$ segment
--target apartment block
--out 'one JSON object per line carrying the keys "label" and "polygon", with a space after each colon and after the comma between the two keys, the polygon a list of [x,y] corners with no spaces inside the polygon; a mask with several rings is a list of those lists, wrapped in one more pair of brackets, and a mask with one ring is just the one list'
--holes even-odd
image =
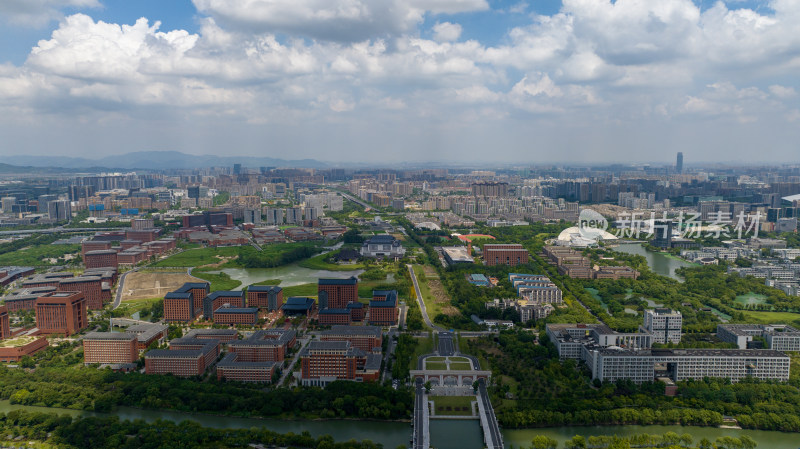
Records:
{"label": "apartment block", "polygon": [[151,344],[156,343],[160,345],[164,343],[168,335],[168,326],[152,323],[154,324],[138,324],[132,325],[126,328],[125,332],[135,335],[137,338],[137,347],[139,351],[146,350]]}
{"label": "apartment block", "polygon": [[238,341],[239,332],[235,329],[215,329],[212,328],[208,329],[192,329],[183,337],[206,340],[216,340],[223,344],[227,344],[233,341]]}
{"label": "apartment block", "polygon": [[4,305],[0,307],[0,340],[6,339],[11,337],[11,331],[9,317],[9,312],[7,307]]}

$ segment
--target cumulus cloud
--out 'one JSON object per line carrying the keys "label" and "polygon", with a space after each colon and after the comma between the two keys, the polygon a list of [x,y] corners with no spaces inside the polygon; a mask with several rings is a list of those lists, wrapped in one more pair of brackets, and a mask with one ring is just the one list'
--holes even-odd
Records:
{"label": "cumulus cloud", "polygon": [[426,13],[438,14],[445,13],[449,14],[489,9],[486,0],[386,0],[382,1],[364,0],[192,0],[199,11],[232,28],[258,32],[283,33],[325,40],[345,42],[402,34],[410,30],[422,21]]}
{"label": "cumulus cloud", "polygon": [[62,11],[65,8],[93,8],[101,6],[98,0],[3,0],[0,4],[0,22],[4,19],[10,23],[17,25],[40,27],[60,18],[63,16]]}
{"label": "cumulus cloud", "polygon": [[433,27],[434,39],[439,42],[443,42],[454,41],[458,40],[462,32],[462,28],[461,25],[448,22],[444,22],[442,23],[438,23]]}

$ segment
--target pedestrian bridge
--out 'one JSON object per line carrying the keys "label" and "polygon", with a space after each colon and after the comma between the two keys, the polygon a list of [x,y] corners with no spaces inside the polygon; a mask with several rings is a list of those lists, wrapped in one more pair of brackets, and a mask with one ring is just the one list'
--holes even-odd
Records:
{"label": "pedestrian bridge", "polygon": [[409,372],[413,379],[422,379],[422,383],[429,382],[433,385],[440,386],[466,386],[471,387],[476,380],[481,379],[489,379],[491,375],[491,371],[463,371],[441,370],[413,370]]}

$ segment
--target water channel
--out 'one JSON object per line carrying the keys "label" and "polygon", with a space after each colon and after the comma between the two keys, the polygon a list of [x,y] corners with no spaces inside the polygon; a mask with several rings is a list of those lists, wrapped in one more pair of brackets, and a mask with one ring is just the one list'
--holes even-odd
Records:
{"label": "water channel", "polygon": [[[282,433],[308,431],[312,436],[331,435],[336,441],[359,440],[367,439],[381,444],[388,449],[408,444],[412,429],[409,423],[347,420],[312,421],[296,421],[227,417],[159,410],[145,410],[121,407],[112,414],[123,420],[143,419],[149,421],[161,419],[177,422],[191,420],[212,428],[240,428],[261,427]],[[506,447],[528,447],[534,435],[545,435],[557,440],[560,444],[576,435],[589,436],[606,435],[661,434],[671,431],[679,434],[689,433],[697,443],[702,438],[707,438],[713,442],[717,437],[749,435],[759,443],[759,448],[776,449],[798,449],[800,445],[800,434],[706,427],[654,426],[601,426],[541,428],[518,430],[502,430]],[[474,420],[431,420],[431,444],[438,449],[479,449],[484,446],[479,421]],[[65,414],[73,416],[111,416],[111,414],[52,408],[15,405],[0,400],[0,412],[6,413],[13,410],[22,409],[32,411]]]}
{"label": "water channel", "polygon": [[617,251],[629,254],[644,256],[649,267],[652,271],[660,275],[669,277],[677,280],[683,283],[683,279],[675,273],[675,270],[682,267],[694,266],[693,264],[664,253],[647,250],[640,243],[629,243],[625,244],[620,244],[612,249]]}
{"label": "water channel", "polygon": [[335,271],[312,269],[301,267],[296,263],[274,268],[228,268],[217,271],[211,271],[208,273],[217,274],[221,272],[228,274],[234,280],[242,281],[242,285],[235,290],[239,290],[251,284],[268,280],[277,279],[281,280],[280,287],[288,287],[311,283],[317,283],[319,278],[328,278],[343,279],[362,274],[365,270]]}

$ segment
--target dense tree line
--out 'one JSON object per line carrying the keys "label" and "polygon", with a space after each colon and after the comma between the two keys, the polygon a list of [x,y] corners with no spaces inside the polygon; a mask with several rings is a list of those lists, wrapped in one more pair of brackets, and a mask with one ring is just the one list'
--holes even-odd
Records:
{"label": "dense tree line", "polygon": [[202,382],[162,375],[124,374],[87,367],[73,368],[41,366],[32,372],[0,367],[0,398],[9,399],[14,403],[85,410],[108,411],[117,406],[130,406],[154,409],[171,409],[189,412],[203,412],[242,416],[287,417],[355,417],[373,419],[401,419],[409,417],[413,406],[411,392],[405,389],[397,390],[372,383],[334,382],[325,389],[315,388],[279,389],[264,391],[263,386],[220,382],[213,380]]}
{"label": "dense tree line", "polygon": [[318,247],[309,245],[296,245],[291,248],[285,249],[279,252],[269,251],[259,251],[250,246],[243,246],[239,248],[238,256],[238,263],[246,268],[271,268],[285,265],[311,257],[321,251]]}
{"label": "dense tree line", "polygon": [[724,416],[734,416],[744,428],[800,432],[800,373],[793,369],[793,378],[784,383],[746,379],[734,384],[726,379],[706,379],[678,382],[678,397],[664,396],[664,383],[655,382],[638,385],[628,381],[594,383],[590,381],[587,369],[573,360],[559,361],[555,349],[544,334],[539,335],[540,345],[533,344],[534,335],[524,331],[503,331],[495,338],[471,339],[466,352],[482,356],[488,360],[495,376],[490,391],[496,404],[503,404],[505,398],[513,397],[515,404],[498,406],[495,412],[504,427],[526,427],[603,424],[675,424],[713,426],[721,424]]}
{"label": "dense tree line", "polygon": [[27,440],[45,442],[53,447],[67,449],[80,448],[107,449],[146,448],[245,448],[255,445],[317,449],[377,449],[381,446],[367,440],[363,441],[336,442],[329,436],[312,437],[307,431],[300,434],[281,434],[265,429],[255,427],[248,429],[214,429],[202,426],[192,421],[185,421],[178,424],[160,419],[150,423],[143,420],[123,421],[116,417],[101,418],[97,417],[74,418],[52,414],[29,412],[19,410],[0,415],[0,435],[11,438],[22,436]]}

